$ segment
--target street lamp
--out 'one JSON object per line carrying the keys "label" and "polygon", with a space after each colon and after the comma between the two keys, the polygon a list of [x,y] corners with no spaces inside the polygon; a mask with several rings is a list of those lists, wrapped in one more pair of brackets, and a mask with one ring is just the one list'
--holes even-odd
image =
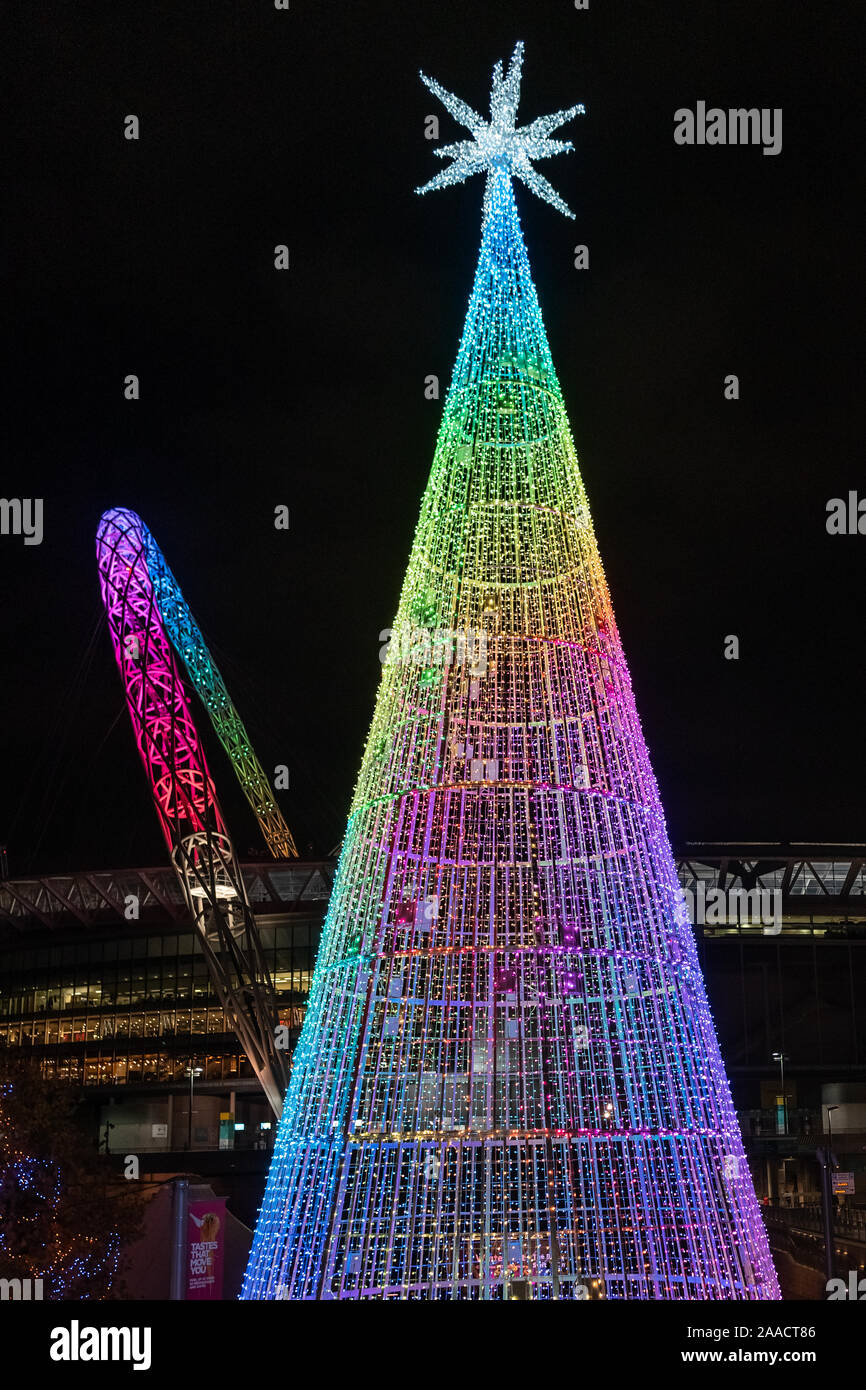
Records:
{"label": "street lamp", "polygon": [[783,1133],[787,1134],[788,1125],[787,1102],[787,1098],[785,1090],[784,1069],[785,1061],[790,1059],[788,1055],[781,1051],[774,1051],[772,1054],[773,1059],[778,1061],[780,1065],[780,1078],[783,1108]]}
{"label": "street lamp", "polygon": [[184,1073],[190,1077],[190,1092],[188,1122],[188,1143],[187,1148],[191,1151],[192,1139],[192,1121],[193,1103],[194,1081],[196,1076],[200,1076],[203,1071],[203,1067],[198,1067],[188,1066]]}
{"label": "street lamp", "polygon": [[832,1146],[832,1130],[831,1113],[840,1107],[837,1105],[827,1106],[827,1121],[828,1137],[826,1149],[817,1149],[817,1155],[821,1164],[823,1217],[824,1221],[825,1256],[826,1272],[828,1281],[834,1278],[835,1271],[833,1221],[832,1168],[833,1161]]}

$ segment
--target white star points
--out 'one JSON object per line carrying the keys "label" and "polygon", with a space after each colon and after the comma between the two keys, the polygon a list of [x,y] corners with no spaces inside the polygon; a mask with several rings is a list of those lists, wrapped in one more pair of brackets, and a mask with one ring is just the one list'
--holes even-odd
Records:
{"label": "white star points", "polygon": [[452,159],[453,163],[415,192],[422,194],[463,181],[476,173],[501,169],[519,179],[541,198],[570,218],[574,215],[549,182],[533,168],[531,162],[573,150],[572,141],[548,138],[551,132],[586,109],[581,104],[538,118],[524,128],[516,128],[516,114],[519,101],[524,45],[518,42],[504,78],[501,61],[494,67],[490,101],[491,120],[487,122],[471,107],[421,72],[422,80],[458,122],[470,130],[473,138],[437,148],[434,152],[438,157]]}

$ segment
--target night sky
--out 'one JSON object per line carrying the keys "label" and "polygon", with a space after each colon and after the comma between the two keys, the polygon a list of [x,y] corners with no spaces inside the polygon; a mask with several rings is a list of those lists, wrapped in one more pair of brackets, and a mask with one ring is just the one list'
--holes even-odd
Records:
{"label": "night sky", "polygon": [[[93,543],[99,515],[112,504],[137,509],[156,536],[204,632],[265,767],[288,763],[292,787],[279,798],[303,852],[325,854],[339,841],[375,698],[380,630],[392,622],[443,404],[424,400],[424,376],[450,377],[479,247],[482,178],[420,199],[412,191],[441,168],[423,134],[426,114],[440,115],[443,142],[465,135],[417,79],[419,66],[486,114],[492,64],[526,41],[521,122],[582,100],[589,113],[563,130],[576,152],[540,167],[578,216],[573,223],[516,186],[528,251],[574,434],[642,719],[674,840],[864,840],[863,644],[866,536],[828,536],[826,501],[866,487],[862,438],[862,234],[851,210],[862,168],[862,5],[759,0],[591,3],[371,3],[295,0],[286,14],[266,0],[201,3],[120,0],[7,4],[0,36],[5,72],[3,270],[8,362],[4,375],[2,496],[44,498],[44,543],[0,536],[2,768],[0,830],[13,874],[163,862],[165,856],[101,612]],[[783,109],[783,153],[674,145],[674,110],[696,104]],[[240,854],[258,842],[255,822],[203,715],[198,723]],[[123,400],[126,373],[140,375],[141,400]],[[290,245],[291,270],[273,269],[275,244]],[[738,373],[741,400],[724,401],[723,378]],[[572,268],[575,244],[590,246],[590,270]],[[290,507],[291,531],[274,531],[273,509]],[[127,113],[141,121],[138,143],[122,138]],[[723,659],[725,635],[740,637],[740,660]]]}

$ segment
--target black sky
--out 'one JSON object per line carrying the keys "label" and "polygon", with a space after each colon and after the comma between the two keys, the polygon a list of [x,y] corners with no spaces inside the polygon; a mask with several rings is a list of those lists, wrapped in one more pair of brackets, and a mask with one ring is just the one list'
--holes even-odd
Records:
{"label": "black sky", "polygon": [[[461,134],[417,79],[419,66],[484,111],[492,65],[524,40],[523,120],[583,100],[589,113],[568,129],[577,151],[542,168],[578,215],[573,224],[517,186],[528,252],[575,437],[644,726],[674,839],[864,840],[863,656],[865,538],[826,535],[826,500],[866,486],[862,447],[862,223],[854,216],[861,170],[863,7],[748,0],[604,3],[387,3],[294,0],[287,14],[263,0],[240,3],[6,3],[2,22],[5,90],[3,260],[8,362],[4,375],[2,496],[45,498],[45,539],[37,548],[3,536],[0,842],[8,841],[11,873],[162,861],[163,851],[105,628],[101,629],[93,540],[100,512],[113,504],[137,508],[156,536],[212,648],[265,766],[288,763],[293,786],[280,800],[302,846],[324,854],[339,839],[376,692],[379,630],[392,621],[442,408],[423,399],[424,376],[450,377],[479,246],[481,179],[420,200],[411,191],[440,168],[422,134],[426,114],[438,112],[445,141]],[[774,159],[753,148],[677,148],[673,111],[697,103],[783,108],[783,153]],[[256,841],[255,825],[202,719],[215,779],[241,852]],[[291,271],[273,270],[273,245],[291,246]],[[271,526],[278,502],[292,509],[288,536]],[[590,245],[590,271],[572,269],[574,244]],[[123,400],[126,373],[141,376],[142,400]],[[726,373],[740,375],[741,400],[723,400]],[[140,116],[141,140],[123,140],[125,114]],[[723,660],[725,635],[740,636],[740,661]]]}

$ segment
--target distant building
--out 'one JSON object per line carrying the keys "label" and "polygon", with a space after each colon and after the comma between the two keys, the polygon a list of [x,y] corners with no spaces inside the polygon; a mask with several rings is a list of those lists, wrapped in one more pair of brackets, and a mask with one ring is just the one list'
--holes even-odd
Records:
{"label": "distant building", "polygon": [[[727,920],[695,923],[695,933],[721,1049],[759,1192],[793,1203],[817,1200],[816,1147],[825,1143],[830,1104],[833,1147],[841,1168],[855,1174],[857,1201],[866,1201],[866,846],[847,844],[689,843],[676,854],[679,876],[689,904],[708,900],[711,889],[721,889],[730,912]],[[751,925],[743,919],[760,907],[756,889],[778,895],[779,918]]]}
{"label": "distant building", "polygon": [[[93,1108],[94,1137],[114,1153],[170,1153],[263,1147],[273,1142],[273,1118],[214,992],[173,872],[169,867],[55,875],[0,882],[0,1044],[38,1060],[45,1074],[74,1081]],[[818,1195],[814,1152],[827,1127],[827,1105],[833,1105],[832,1131],[840,1166],[855,1173],[858,1199],[866,1198],[866,845],[693,844],[689,842],[676,854],[680,880],[691,906],[715,904],[694,927],[721,1047],[759,1192],[796,1201]],[[293,1044],[299,1033],[334,870],[333,860],[246,862],[243,871],[283,1021]],[[760,920],[760,889],[770,896],[780,914]],[[138,920],[124,917],[131,898],[138,902]],[[194,1078],[191,1116],[189,1068],[202,1068]]]}
{"label": "distant building", "polygon": [[[215,994],[173,870],[168,867],[56,875],[0,883],[0,1044],[38,1060],[44,1075],[74,1082],[92,1104],[99,1141],[114,1153],[263,1147],[273,1138],[273,1116]],[[333,877],[333,863],[289,861],[249,862],[242,867],[282,1020],[293,1044],[300,1032],[316,950]],[[202,1068],[193,1079],[193,1102],[190,1114],[190,1068]]]}

